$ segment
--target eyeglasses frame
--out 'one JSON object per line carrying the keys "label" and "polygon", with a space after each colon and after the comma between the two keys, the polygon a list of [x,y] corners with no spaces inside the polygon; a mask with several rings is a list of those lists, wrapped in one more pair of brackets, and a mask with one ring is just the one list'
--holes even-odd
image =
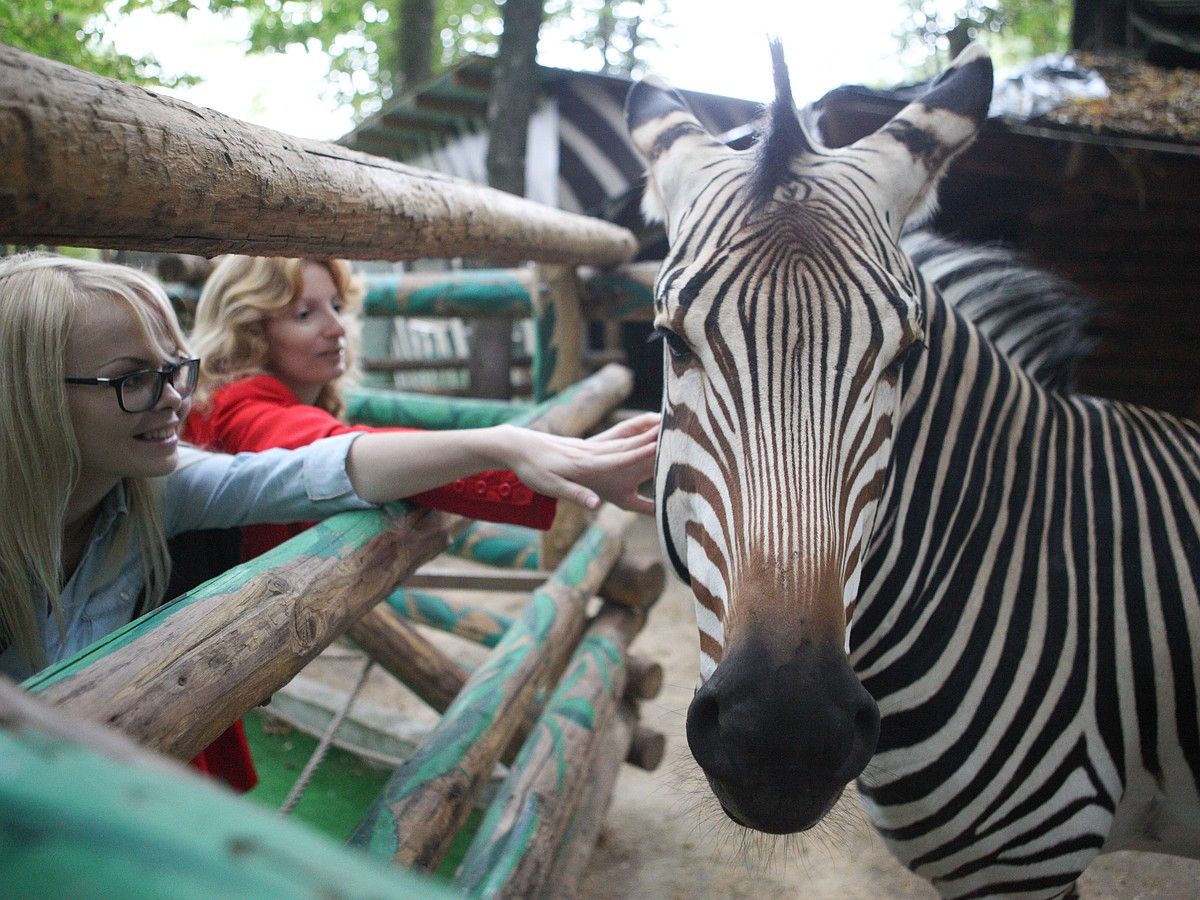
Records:
{"label": "eyeglasses frame", "polygon": [[[168,380],[178,371],[190,366],[195,370],[191,380],[191,388],[185,393],[181,393],[176,389],[182,399],[192,395],[198,380],[200,359],[193,357],[156,369],[142,369],[116,377],[66,377],[65,382],[69,384],[94,385],[110,385],[115,391],[120,409],[124,412],[134,414],[148,411],[159,403]],[[158,376],[152,400],[144,409],[130,410],[126,408],[123,399],[123,384],[127,379],[152,374]]]}

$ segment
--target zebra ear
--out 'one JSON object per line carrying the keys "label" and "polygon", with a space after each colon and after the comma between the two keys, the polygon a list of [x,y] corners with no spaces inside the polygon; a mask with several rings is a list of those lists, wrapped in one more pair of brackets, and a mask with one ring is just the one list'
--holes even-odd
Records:
{"label": "zebra ear", "polygon": [[986,118],[992,95],[993,71],[989,54],[980,44],[972,44],[966,48],[938,78],[925,95],[902,110],[878,131],[854,143],[851,149],[863,153],[863,165],[889,195],[884,211],[897,238],[904,227],[920,224],[936,211],[936,185],[952,159],[971,143]]}
{"label": "zebra ear", "polygon": [[671,222],[695,199],[707,180],[699,171],[707,160],[733,152],[710,136],[677,92],[647,81],[633,84],[627,97],[625,110],[627,125],[634,145],[648,164],[646,189],[643,194],[642,211],[648,221],[665,221],[670,235]]}

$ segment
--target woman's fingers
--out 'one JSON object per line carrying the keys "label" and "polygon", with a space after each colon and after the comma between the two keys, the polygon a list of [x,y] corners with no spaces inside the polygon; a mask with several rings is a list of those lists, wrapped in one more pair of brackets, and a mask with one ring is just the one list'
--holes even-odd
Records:
{"label": "woman's fingers", "polygon": [[590,440],[601,441],[628,437],[655,431],[660,423],[661,417],[659,413],[644,413],[620,422],[606,430],[594,436]]}

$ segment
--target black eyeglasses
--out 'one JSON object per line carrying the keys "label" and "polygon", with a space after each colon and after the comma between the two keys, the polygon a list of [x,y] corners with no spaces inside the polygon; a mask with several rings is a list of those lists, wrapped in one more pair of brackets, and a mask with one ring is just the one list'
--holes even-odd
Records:
{"label": "black eyeglasses", "polygon": [[168,381],[179,396],[184,399],[192,394],[197,384],[200,360],[192,357],[156,370],[140,370],[115,378],[93,377],[66,377],[65,381],[71,384],[94,385],[109,385],[115,390],[120,408],[127,413],[138,413],[150,410],[159,402],[165,385]]}

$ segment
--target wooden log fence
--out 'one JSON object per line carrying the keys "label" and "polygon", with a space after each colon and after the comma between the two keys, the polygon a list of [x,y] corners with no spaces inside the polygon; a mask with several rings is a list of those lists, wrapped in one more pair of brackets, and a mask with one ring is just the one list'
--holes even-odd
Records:
{"label": "wooden log fence", "polygon": [[422,748],[395,773],[352,837],[351,843],[393,861],[429,872],[438,868],[484,784],[535,698],[555,650],[582,632],[586,604],[620,554],[624,533],[633,516],[608,506],[548,582],[535,591],[521,619],[510,628],[488,659],[471,677]]}
{"label": "wooden log fence", "polygon": [[220,896],[239,897],[448,898],[455,895],[444,886],[413,873],[391,868],[333,843],[308,828],[242,801],[215,783],[142,748],[117,730],[88,722],[33,697],[0,677],[0,864],[0,883],[9,897],[138,897]]}
{"label": "wooden log fence", "polygon": [[[461,869],[460,888],[491,883],[509,896],[554,881],[570,890],[594,844],[621,760],[658,765],[663,737],[637,724],[636,702],[658,694],[662,668],[626,652],[663,585],[663,570],[622,553],[623,534],[634,516],[606,506],[593,521],[575,511],[543,547],[521,529],[468,524],[455,517],[396,504],[386,509],[336,515],[256,560],[236,567],[13,688],[0,681],[0,882],[38,893],[171,893],[183,883],[193,893],[438,896],[440,888],[328,844],[290,823],[251,809],[141,748],[189,759],[250,708],[264,701],[340,635],[346,634],[444,716],[427,741],[397,770],[352,839],[370,854],[428,871],[441,861],[498,760],[512,763],[511,775]],[[331,144],[297,139],[0,46],[0,242],[171,251],[167,269],[182,281],[200,277],[214,253],[387,259],[466,255],[546,264],[501,275],[481,269],[376,282],[366,301],[368,314],[500,318],[535,315],[539,337],[533,368],[537,405],[437,399],[363,390],[349,397],[352,420],[430,428],[478,427],[506,422],[576,436],[597,427],[632,389],[631,372],[609,364],[584,380],[582,325],[591,301],[573,265],[611,266],[632,256],[635,240],[625,229]],[[507,577],[533,593],[516,621],[398,585],[458,535],[462,553],[494,556],[523,571],[480,578],[476,586],[496,591]],[[419,621],[494,648],[486,662],[471,674],[416,630]],[[586,606],[597,592],[607,600],[589,624]],[[545,762],[562,759],[557,778],[546,778]]]}
{"label": "wooden log fence", "polygon": [[562,212],[509,194],[328,143],[301,139],[0,45],[0,197],[0,242],[183,252],[206,256],[222,253],[365,259],[476,256],[495,260],[609,264],[629,259],[637,248],[631,232],[595,219]]}
{"label": "wooden log fence", "polygon": [[610,604],[593,619],[530,738],[526,742],[478,830],[454,882],[467,895],[512,898],[537,897],[545,887],[555,854],[562,842],[603,735],[622,698],[625,684],[625,654],[629,643],[645,621],[643,614]]}

